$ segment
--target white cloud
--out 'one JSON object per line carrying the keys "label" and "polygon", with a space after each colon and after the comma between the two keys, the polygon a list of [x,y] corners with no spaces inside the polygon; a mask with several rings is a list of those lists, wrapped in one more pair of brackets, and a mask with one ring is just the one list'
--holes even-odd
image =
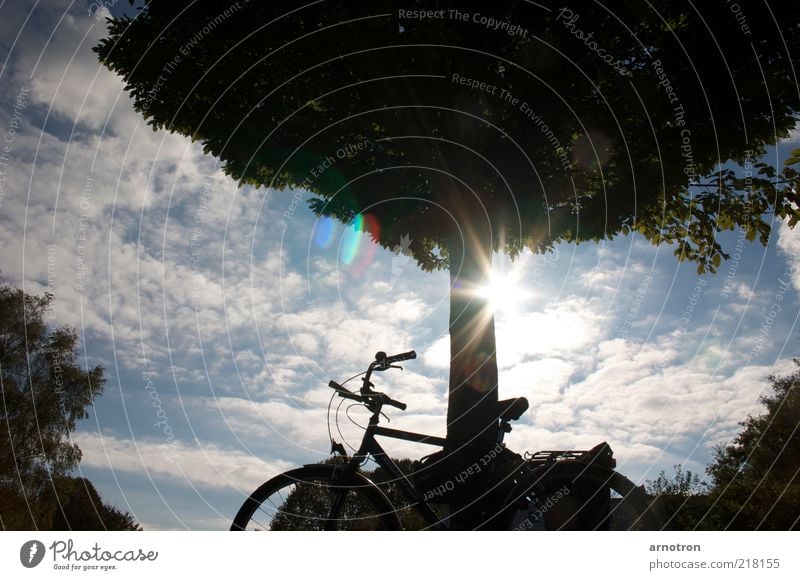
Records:
{"label": "white cloud", "polygon": [[533,355],[550,355],[572,351],[580,351],[600,337],[602,317],[594,313],[591,305],[575,300],[567,300],[547,307],[542,311],[506,317],[498,317],[496,328],[498,355],[498,363],[501,368],[509,368]]}
{"label": "white cloud", "polygon": [[73,440],[83,451],[82,466],[140,474],[144,471],[158,485],[159,480],[182,483],[192,488],[206,489],[211,488],[231,488],[248,493],[271,477],[289,468],[290,464],[277,460],[268,462],[237,449],[225,449],[210,443],[190,445],[178,442],[168,444],[147,439],[123,439],[116,435],[82,431],[74,434]]}
{"label": "white cloud", "polygon": [[575,363],[557,358],[544,358],[542,359],[520,363],[500,373],[500,383],[505,395],[514,396],[524,393],[534,407],[542,403],[558,401],[562,398],[570,377],[576,369]]}
{"label": "white cloud", "polygon": [[446,334],[435,341],[425,350],[422,358],[425,365],[431,368],[441,369],[445,369],[449,368],[450,360],[450,335]]}
{"label": "white cloud", "polygon": [[800,227],[790,228],[786,221],[780,221],[778,227],[778,235],[777,246],[787,261],[787,267],[790,271],[792,283],[797,291],[800,287]]}

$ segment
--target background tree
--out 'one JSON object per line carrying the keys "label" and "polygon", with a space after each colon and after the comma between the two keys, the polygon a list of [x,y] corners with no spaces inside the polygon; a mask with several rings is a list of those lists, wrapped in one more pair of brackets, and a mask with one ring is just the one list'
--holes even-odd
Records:
{"label": "background tree", "polygon": [[[666,529],[681,530],[797,530],[800,525],[800,423],[800,369],[787,377],[769,376],[771,392],[759,398],[767,410],[756,417],[750,416],[740,424],[743,428],[730,444],[716,448],[713,462],[705,469],[712,479],[710,484],[703,483],[697,474],[677,466],[671,480],[663,471],[655,481],[648,481],[647,491],[656,498],[656,508],[663,519]],[[794,361],[800,367],[800,359]]]}
{"label": "background tree", "polygon": [[[484,435],[491,442],[497,396],[497,369],[492,308],[474,291],[486,282],[493,251],[503,250],[513,257],[526,248],[542,253],[560,242],[598,241],[636,232],[656,244],[673,244],[677,258],[696,262],[699,271],[714,270],[727,255],[716,237],[720,230],[744,229],[751,240],[767,241],[773,214],[797,221],[797,172],[760,165],[754,178],[747,181],[723,164],[760,159],[768,145],[789,134],[800,106],[795,76],[799,29],[790,3],[739,2],[748,30],[719,4],[623,2],[609,8],[593,1],[488,3],[481,1],[354,2],[332,0],[304,7],[289,1],[222,4],[211,0],[184,3],[150,0],[136,16],[111,19],[108,36],[95,48],[104,64],[122,76],[135,105],[152,126],[187,135],[223,161],[225,171],[240,182],[280,189],[293,188],[308,191],[313,212],[361,227],[385,248],[407,247],[423,270],[449,268],[451,276],[448,438],[452,445]],[[438,11],[420,17],[411,10]]]}
{"label": "background tree", "polygon": [[675,465],[673,475],[669,478],[665,471],[661,471],[656,480],[648,480],[646,484],[647,493],[654,497],[654,508],[663,524],[663,529],[670,530],[695,530],[708,512],[709,506],[709,485],[700,479],[700,475],[690,470],[684,472],[681,465]]}
{"label": "background tree", "polygon": [[[84,370],[77,362],[78,337],[73,329],[48,326],[54,295],[33,296],[4,284],[0,288],[0,381],[2,400],[0,411],[0,526],[4,529],[54,529],[53,525],[65,526],[68,513],[79,514],[81,510],[62,509],[59,504],[62,499],[69,504],[78,498],[77,484],[81,484],[97,506],[94,511],[110,516],[105,526],[112,530],[121,523],[123,529],[129,529],[132,519],[99,502],[96,491],[84,480],[76,480],[67,476],[80,463],[81,451],[69,438],[79,420],[87,417],[86,409],[102,391],[105,382],[102,366]],[[82,514],[85,522],[89,514]]]}
{"label": "background tree", "polygon": [[53,479],[53,486],[47,491],[52,491],[53,497],[49,503],[56,505],[52,517],[52,530],[61,531],[85,531],[98,530],[121,531],[140,531],[141,527],[131,515],[103,502],[99,494],[91,482],[87,478],[62,476]]}
{"label": "background tree", "polygon": [[[704,525],[717,529],[752,530],[800,530],[800,369],[790,375],[785,377],[770,376],[771,392],[761,397],[760,401],[766,406],[766,412],[757,416],[750,416],[741,424],[743,428],[730,445],[717,448],[714,460],[707,470],[715,482],[710,494],[711,508]],[[795,363],[800,367],[800,359],[795,359]]]}

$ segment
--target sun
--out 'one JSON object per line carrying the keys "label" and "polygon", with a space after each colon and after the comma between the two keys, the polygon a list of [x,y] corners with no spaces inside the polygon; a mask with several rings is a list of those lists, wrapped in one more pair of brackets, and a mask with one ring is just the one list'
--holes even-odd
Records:
{"label": "sun", "polygon": [[489,304],[493,311],[515,312],[517,308],[526,297],[527,293],[519,283],[519,273],[512,269],[511,271],[503,273],[494,270],[490,272],[488,283],[476,290],[477,295],[488,300]]}

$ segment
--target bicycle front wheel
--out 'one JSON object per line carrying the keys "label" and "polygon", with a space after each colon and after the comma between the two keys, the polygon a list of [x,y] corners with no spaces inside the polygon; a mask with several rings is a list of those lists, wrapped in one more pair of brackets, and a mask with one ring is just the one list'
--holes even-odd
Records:
{"label": "bicycle front wheel", "polygon": [[587,463],[563,461],[536,469],[508,500],[510,530],[657,530],[660,526],[651,502],[644,490],[616,471]]}
{"label": "bicycle front wheel", "polygon": [[231,527],[231,531],[260,530],[389,530],[399,529],[399,522],[392,506],[380,490],[368,479],[359,473],[342,478],[342,467],[336,468],[331,465],[320,464],[307,466],[286,472],[271,479],[258,488],[245,502],[236,515]]}

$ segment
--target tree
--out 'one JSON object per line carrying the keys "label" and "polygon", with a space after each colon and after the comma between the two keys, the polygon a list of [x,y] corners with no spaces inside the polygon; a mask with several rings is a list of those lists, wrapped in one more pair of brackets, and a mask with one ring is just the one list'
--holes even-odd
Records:
{"label": "tree", "polygon": [[649,494],[654,495],[672,495],[685,497],[702,494],[706,489],[706,484],[700,480],[700,476],[690,470],[684,472],[681,465],[675,465],[673,474],[671,479],[667,477],[666,472],[662,470],[656,480],[652,481],[648,480],[646,488]]}
{"label": "tree", "polygon": [[771,213],[798,221],[797,172],[758,163],[750,176],[723,164],[752,164],[793,127],[800,102],[794,74],[800,28],[775,24],[796,21],[789,4],[738,3],[746,23],[723,7],[686,2],[614,4],[613,10],[600,3],[508,3],[420,1],[414,3],[333,1],[305,7],[286,1],[221,4],[211,0],[183,3],[149,0],[135,17],[111,18],[107,36],[95,49],[104,65],[122,76],[136,108],[154,128],[177,132],[202,142],[206,152],[221,158],[225,171],[241,183],[309,192],[312,211],[353,224],[386,248],[406,247],[423,270],[449,268],[451,281],[450,322],[451,354],[447,437],[452,446],[476,438],[490,442],[494,440],[498,377],[492,309],[476,290],[486,282],[493,252],[501,250],[514,257],[526,248],[544,253],[560,242],[600,241],[636,232],[656,244],[673,244],[678,259],[696,262],[698,271],[714,271],[727,256],[716,235],[721,231],[742,228],[750,240],[768,241]]}
{"label": "tree", "polygon": [[[749,417],[741,424],[743,428],[730,444],[716,448],[714,459],[707,472],[713,477],[714,485],[710,493],[711,509],[707,518],[714,529],[755,530],[800,530],[800,369],[792,374],[785,377],[769,376],[772,392],[759,398],[766,408],[764,414]],[[800,358],[794,361],[800,368]]]}
{"label": "tree", "polygon": [[708,498],[709,488],[708,484],[700,480],[700,475],[689,470],[684,472],[681,465],[675,465],[673,474],[670,479],[662,469],[656,480],[648,480],[646,484],[647,493],[654,497],[655,503],[654,508],[663,524],[663,529],[672,530],[695,530],[708,512],[709,504]]}
{"label": "tree", "polygon": [[[793,530],[800,528],[800,427],[800,369],[787,377],[769,376],[772,392],[759,398],[766,408],[765,412],[755,417],[750,416],[740,424],[743,428],[730,444],[715,448],[714,461],[705,469],[712,479],[711,485],[701,482],[698,475],[675,466],[675,473],[670,480],[663,471],[656,481],[648,481],[648,492],[656,498],[656,507],[665,522],[666,529],[681,530]],[[800,367],[800,359],[795,359],[795,363]]]}
{"label": "tree", "polygon": [[52,518],[52,530],[61,531],[86,531],[97,530],[120,531],[140,531],[141,527],[131,515],[103,502],[99,494],[93,485],[88,479],[80,477],[62,477],[54,478],[52,503],[56,505]]}
{"label": "tree", "polygon": [[[70,441],[69,434],[75,430],[77,422],[87,416],[86,408],[102,391],[105,380],[102,366],[84,369],[77,362],[78,337],[74,330],[47,324],[52,317],[53,295],[33,296],[3,284],[0,288],[0,381],[2,400],[0,416],[0,525],[5,529],[52,529],[59,518],[66,525],[64,519],[69,511],[61,508],[61,501],[69,502],[78,498],[77,483],[82,482],[91,499],[99,499],[95,490],[84,480],[75,480],[67,476],[79,463],[81,456],[79,447]],[[104,511],[115,526],[128,517],[105,505]]]}

